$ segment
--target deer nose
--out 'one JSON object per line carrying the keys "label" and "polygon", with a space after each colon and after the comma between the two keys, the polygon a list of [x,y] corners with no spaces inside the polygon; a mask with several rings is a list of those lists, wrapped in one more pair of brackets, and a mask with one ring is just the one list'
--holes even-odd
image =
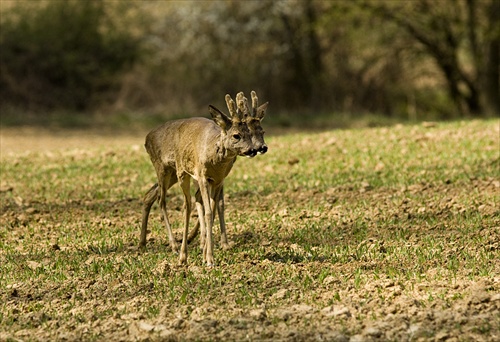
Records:
{"label": "deer nose", "polygon": [[257,150],[255,149],[250,149],[244,153],[246,155],[244,156],[252,157],[256,156],[257,152]]}
{"label": "deer nose", "polygon": [[259,148],[258,153],[259,154],[264,154],[266,153],[268,149],[267,145],[263,145],[263,146]]}

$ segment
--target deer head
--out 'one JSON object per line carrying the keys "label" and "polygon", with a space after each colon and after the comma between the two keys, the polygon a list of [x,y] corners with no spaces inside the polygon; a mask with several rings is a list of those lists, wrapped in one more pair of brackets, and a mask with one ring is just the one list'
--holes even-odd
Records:
{"label": "deer head", "polygon": [[260,155],[267,152],[268,148],[264,140],[264,131],[261,125],[261,121],[263,120],[268,105],[268,101],[259,107],[258,102],[258,98],[255,91],[251,91],[252,103],[252,110],[249,109],[248,101],[243,92],[239,92],[236,96],[237,109],[235,112],[234,102],[229,95],[226,95],[226,102],[231,113],[232,110],[241,120],[245,122],[249,129],[254,147]]}
{"label": "deer head", "polygon": [[209,111],[214,121],[221,129],[221,138],[218,145],[219,150],[222,154],[224,156],[231,154],[242,156],[253,157],[257,154],[257,149],[254,147],[249,129],[247,125],[243,120],[242,114],[235,110],[234,102],[231,100],[232,104],[228,104],[228,108],[230,113],[230,117],[212,105],[209,106]]}

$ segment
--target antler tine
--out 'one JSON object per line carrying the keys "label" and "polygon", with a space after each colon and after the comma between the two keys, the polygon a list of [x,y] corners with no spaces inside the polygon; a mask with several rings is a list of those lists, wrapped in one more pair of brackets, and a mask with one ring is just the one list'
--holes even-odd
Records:
{"label": "antler tine", "polygon": [[255,117],[257,116],[258,100],[258,98],[256,92],[252,90],[251,92],[252,104],[252,116]]}
{"label": "antler tine", "polygon": [[236,109],[235,103],[229,94],[226,94],[225,98],[226,102],[230,115],[233,119],[237,119],[235,118],[241,119],[239,114]]}
{"label": "antler tine", "polygon": [[250,110],[248,105],[248,101],[243,92],[239,92],[236,97],[237,106],[239,111],[243,116],[243,119],[246,119],[250,114]]}

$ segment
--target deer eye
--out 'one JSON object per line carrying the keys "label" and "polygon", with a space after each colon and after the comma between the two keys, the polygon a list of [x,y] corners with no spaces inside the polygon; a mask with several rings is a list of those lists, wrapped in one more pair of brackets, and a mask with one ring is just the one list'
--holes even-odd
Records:
{"label": "deer eye", "polygon": [[240,140],[241,138],[240,134],[233,134],[233,138],[236,140]]}

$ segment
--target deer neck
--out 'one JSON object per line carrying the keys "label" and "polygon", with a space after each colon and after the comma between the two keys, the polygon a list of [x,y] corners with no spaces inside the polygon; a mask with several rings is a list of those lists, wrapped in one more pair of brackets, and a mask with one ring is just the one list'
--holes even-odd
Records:
{"label": "deer neck", "polygon": [[223,163],[226,161],[231,161],[237,158],[237,153],[229,149],[225,146],[223,136],[222,138],[222,134],[219,140],[216,144],[216,150],[214,162],[217,163]]}

